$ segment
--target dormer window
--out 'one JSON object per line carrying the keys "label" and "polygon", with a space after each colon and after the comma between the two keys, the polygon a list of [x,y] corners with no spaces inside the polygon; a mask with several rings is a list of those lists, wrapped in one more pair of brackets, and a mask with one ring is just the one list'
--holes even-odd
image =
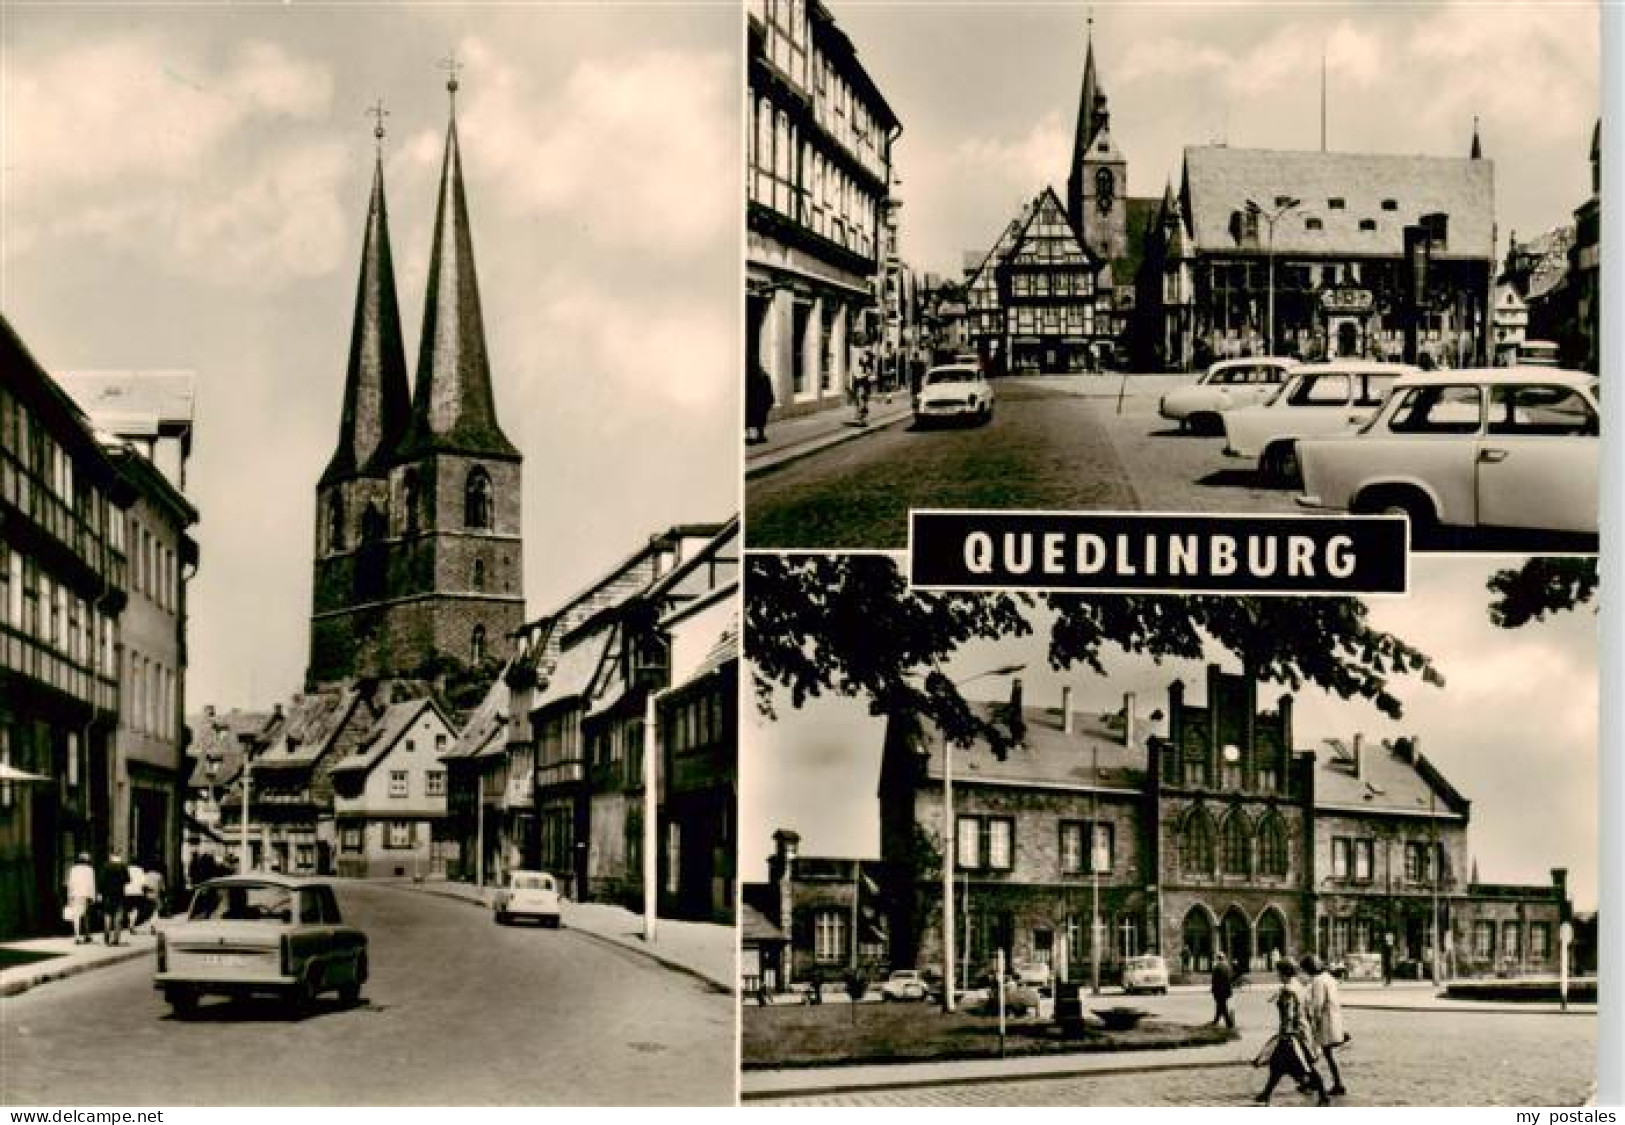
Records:
{"label": "dormer window", "polygon": [[1323,220],[1318,217],[1308,217],[1305,221],[1305,229],[1311,231],[1318,231],[1323,230]]}
{"label": "dormer window", "polygon": [[1359,229],[1362,231],[1375,231],[1378,225],[1374,219],[1366,218],[1359,221]]}
{"label": "dormer window", "polygon": [[1345,199],[1342,197],[1332,197],[1327,200],[1328,208],[1334,210],[1341,210],[1345,208]]}
{"label": "dormer window", "polygon": [[1397,201],[1393,199],[1384,199],[1381,203],[1381,209],[1390,212],[1397,211]]}

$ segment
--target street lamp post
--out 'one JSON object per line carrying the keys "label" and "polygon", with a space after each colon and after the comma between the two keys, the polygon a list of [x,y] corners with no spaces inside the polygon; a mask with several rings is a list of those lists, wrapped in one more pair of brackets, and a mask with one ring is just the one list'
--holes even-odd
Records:
{"label": "street lamp post", "polygon": [[[944,1012],[955,1012],[955,928],[954,885],[957,845],[957,828],[953,810],[952,771],[952,745],[943,738],[943,829],[944,851],[942,863],[944,981]],[[1025,664],[1007,666],[979,673],[964,680],[955,682],[955,687],[962,687],[981,678],[1014,674],[1024,669]],[[968,890],[967,886],[967,917],[968,913]]]}
{"label": "street lamp post", "polygon": [[1089,834],[1089,860],[1091,875],[1091,995],[1100,995],[1100,952],[1101,936],[1099,890],[1100,851],[1099,847],[1098,794],[1099,779],[1098,768],[1099,739],[1091,739],[1091,796]]}
{"label": "street lamp post", "polygon": [[1245,205],[1249,214],[1268,222],[1268,235],[1266,255],[1267,267],[1267,302],[1266,347],[1268,354],[1275,355],[1276,348],[1275,325],[1275,291],[1273,245],[1274,234],[1277,222],[1286,214],[1301,205],[1300,199],[1278,197],[1276,206],[1268,210],[1252,199],[1247,200]]}

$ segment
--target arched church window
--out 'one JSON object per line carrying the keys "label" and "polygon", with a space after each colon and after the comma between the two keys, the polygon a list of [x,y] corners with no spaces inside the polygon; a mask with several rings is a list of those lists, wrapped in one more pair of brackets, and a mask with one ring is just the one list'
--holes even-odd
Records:
{"label": "arched church window", "polygon": [[1096,170],[1095,183],[1096,207],[1102,214],[1110,211],[1115,203],[1116,185],[1115,178],[1111,169],[1103,167]]}
{"label": "arched church window", "polygon": [[1226,819],[1223,827],[1221,857],[1223,874],[1245,876],[1249,873],[1250,847],[1251,842],[1249,827],[1245,815],[1235,810]]}
{"label": "arched church window", "polygon": [[408,468],[404,474],[402,488],[404,513],[404,533],[408,535],[415,534],[419,528],[419,510],[421,501],[419,480],[416,470]]}
{"label": "arched church window", "polygon": [[329,497],[328,510],[328,543],[330,552],[342,551],[346,548],[345,531],[345,513],[342,495],[336,492]]}
{"label": "arched church window", "polygon": [[1190,874],[1209,875],[1214,870],[1215,854],[1215,832],[1211,817],[1203,808],[1199,807],[1190,812],[1182,829],[1180,840],[1180,858],[1183,871]]}
{"label": "arched church window", "polygon": [[477,625],[472,632],[471,645],[471,664],[477,666],[484,663],[486,656],[486,633],[483,626]]}
{"label": "arched church window", "polygon": [[1283,878],[1287,875],[1288,859],[1286,836],[1284,827],[1278,814],[1270,812],[1264,818],[1259,827],[1258,838],[1258,862],[1259,874],[1266,877]]}
{"label": "arched church window", "polygon": [[491,480],[485,468],[477,466],[469,472],[465,487],[465,526],[470,528],[487,529],[492,526],[492,501],[493,493]]}
{"label": "arched church window", "polygon": [[485,568],[485,563],[483,559],[476,559],[473,564],[472,573],[472,585],[474,590],[482,592],[485,588],[486,575]]}

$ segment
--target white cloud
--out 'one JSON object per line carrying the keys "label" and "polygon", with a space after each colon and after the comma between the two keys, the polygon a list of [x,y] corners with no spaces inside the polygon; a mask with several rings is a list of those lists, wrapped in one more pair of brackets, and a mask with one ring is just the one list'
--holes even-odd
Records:
{"label": "white cloud", "polygon": [[254,40],[237,43],[220,59],[205,57],[182,42],[139,34],[7,58],[6,255],[11,259],[44,244],[77,237],[103,243],[107,250],[143,252],[170,268],[205,280],[265,287],[326,272],[336,264],[332,246],[339,228],[338,191],[346,178],[335,143],[311,133],[306,122],[326,115],[332,94],[331,74],[272,43]]}
{"label": "white cloud", "polygon": [[[497,189],[486,205],[501,205],[516,216],[567,217],[600,245],[653,258],[681,258],[707,249],[737,224],[740,195],[738,92],[733,86],[734,70],[722,53],[644,49],[578,62],[561,85],[548,74],[534,74],[475,39],[459,49],[479,69],[480,79],[458,120],[464,148],[479,151],[482,178]],[[439,161],[439,146],[419,139],[411,147],[414,158]]]}

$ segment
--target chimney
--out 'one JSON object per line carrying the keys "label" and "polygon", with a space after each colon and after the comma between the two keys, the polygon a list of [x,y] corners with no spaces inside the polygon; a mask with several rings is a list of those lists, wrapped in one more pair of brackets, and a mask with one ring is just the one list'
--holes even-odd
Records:
{"label": "chimney", "polygon": [[1063,684],[1061,691],[1061,707],[1064,733],[1069,735],[1073,734],[1075,729],[1072,705],[1072,686]]}
{"label": "chimney", "polygon": [[1012,679],[1009,707],[1009,716],[1008,720],[1014,741],[1019,744],[1025,740],[1025,721],[1023,705],[1023,685],[1020,677]]}
{"label": "chimney", "polygon": [[1414,765],[1419,759],[1419,736],[1413,735],[1399,740],[1398,745],[1403,748],[1402,756],[1406,762]]}
{"label": "chimney", "polygon": [[1357,780],[1362,779],[1363,762],[1362,762],[1364,738],[1363,733],[1356,732],[1353,737],[1352,744],[1352,767],[1353,777]]}
{"label": "chimney", "polygon": [[1135,692],[1125,693],[1123,711],[1124,719],[1123,736],[1125,745],[1131,747],[1135,746],[1137,718],[1136,714],[1137,702]]}
{"label": "chimney", "polygon": [[793,932],[793,911],[794,905],[792,889],[793,868],[799,846],[799,834],[792,830],[780,829],[773,834],[775,849],[773,856],[769,860],[769,877],[777,893],[779,916],[775,921],[787,936]]}

